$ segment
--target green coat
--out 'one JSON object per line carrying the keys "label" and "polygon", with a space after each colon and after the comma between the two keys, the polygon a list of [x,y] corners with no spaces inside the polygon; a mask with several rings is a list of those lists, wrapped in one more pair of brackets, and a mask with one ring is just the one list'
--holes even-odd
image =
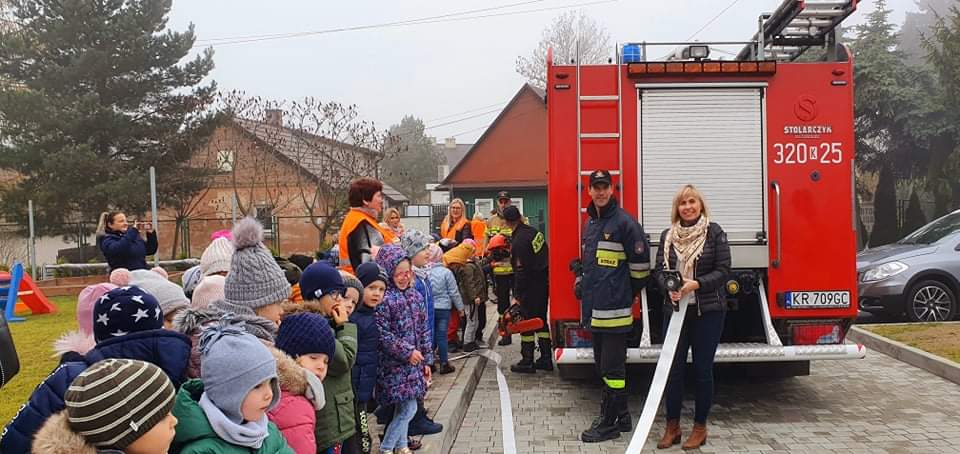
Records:
{"label": "green coat", "polygon": [[318,451],[332,446],[347,439],[355,433],[356,425],[355,421],[354,392],[352,385],[351,372],[357,355],[357,326],[352,323],[345,323],[342,328],[335,328],[336,338],[336,348],[334,357],[329,360],[328,372],[323,382],[326,406],[316,413],[316,439]]}
{"label": "green coat", "polygon": [[249,448],[230,444],[219,438],[212,428],[198,402],[204,390],[202,380],[194,379],[183,384],[176,397],[173,414],[178,420],[175,437],[170,448],[170,454],[248,454],[252,453],[263,454],[294,454],[293,450],[289,448],[282,434],[274,424],[270,421],[268,428],[269,435],[259,450],[255,451]]}

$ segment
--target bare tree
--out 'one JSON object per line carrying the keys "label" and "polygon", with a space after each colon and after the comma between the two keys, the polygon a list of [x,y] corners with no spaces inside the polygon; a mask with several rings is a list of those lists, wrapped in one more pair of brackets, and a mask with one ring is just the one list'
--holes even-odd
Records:
{"label": "bare tree", "polygon": [[576,60],[578,43],[579,42],[580,64],[593,64],[606,62],[612,55],[609,35],[604,27],[581,10],[565,12],[557,17],[551,25],[544,29],[541,41],[528,57],[518,57],[516,63],[516,71],[535,87],[544,88],[546,84],[546,61],[548,48],[552,48],[554,62],[565,64]]}
{"label": "bare tree", "polygon": [[0,269],[9,269],[15,261],[26,262],[28,257],[28,241],[20,233],[13,229],[0,228]]}
{"label": "bare tree", "polygon": [[224,118],[224,124],[234,128],[233,133],[217,134],[211,144],[211,151],[222,175],[226,175],[227,183],[233,190],[238,212],[244,216],[260,216],[257,210],[267,209],[273,214],[289,206],[297,200],[296,185],[286,170],[277,165],[278,152],[289,146],[294,139],[282,125],[282,119],[274,116],[283,110],[284,104],[259,97],[250,97],[241,92],[235,91],[220,95],[220,103]]}
{"label": "bare tree", "polygon": [[301,202],[311,222],[318,230],[321,247],[332,228],[340,223],[349,206],[347,198],[349,184],[353,179],[364,176],[378,179],[380,165],[383,160],[397,156],[399,149],[398,137],[380,131],[370,122],[361,120],[356,106],[330,102],[323,102],[314,98],[307,98],[301,101],[293,103],[286,115],[290,118],[289,127],[296,132],[296,140],[291,148],[293,160],[305,171],[297,174],[297,182]]}

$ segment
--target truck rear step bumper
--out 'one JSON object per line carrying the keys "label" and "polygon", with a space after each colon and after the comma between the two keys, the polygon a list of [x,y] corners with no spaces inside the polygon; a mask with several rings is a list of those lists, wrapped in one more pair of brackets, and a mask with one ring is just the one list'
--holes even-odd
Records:
{"label": "truck rear step bumper", "polygon": [[[725,343],[718,346],[714,362],[732,363],[741,362],[767,362],[790,361],[863,359],[866,355],[866,349],[863,345],[855,344],[776,346],[761,343]],[[594,364],[593,348],[555,348],[554,352],[557,364]],[[654,363],[658,361],[661,350],[659,345],[627,349],[627,363]],[[687,357],[687,362],[692,362],[692,353]]]}

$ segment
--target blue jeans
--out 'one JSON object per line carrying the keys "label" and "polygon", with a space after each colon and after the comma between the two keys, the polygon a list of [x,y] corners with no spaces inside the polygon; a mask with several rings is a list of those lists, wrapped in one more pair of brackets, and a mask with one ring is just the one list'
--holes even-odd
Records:
{"label": "blue jeans", "polygon": [[[705,424],[712,404],[714,391],[713,372],[714,358],[721,336],[724,324],[725,311],[704,312],[702,316],[698,316],[695,307],[687,312],[681,332],[666,388],[666,412],[668,420],[676,420],[680,418],[682,403],[687,354],[688,350],[692,349],[696,388],[695,395],[695,423]],[[666,309],[664,314],[663,331],[665,334],[673,311]]]}
{"label": "blue jeans", "polygon": [[395,410],[394,417],[386,429],[385,434],[380,446],[381,451],[394,450],[407,447],[408,441],[408,427],[417,410],[417,400],[412,399],[395,404]]}
{"label": "blue jeans", "polygon": [[434,346],[439,350],[439,359],[440,363],[448,363],[448,347],[447,332],[450,318],[451,310],[447,309],[435,309],[433,337]]}

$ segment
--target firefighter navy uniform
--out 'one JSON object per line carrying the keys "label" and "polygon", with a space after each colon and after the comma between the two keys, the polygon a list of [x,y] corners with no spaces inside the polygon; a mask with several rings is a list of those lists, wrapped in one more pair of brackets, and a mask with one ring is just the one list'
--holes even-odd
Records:
{"label": "firefighter navy uniform", "polygon": [[[513,297],[519,302],[524,319],[539,318],[545,322],[542,327],[536,330],[521,333],[521,362],[510,367],[513,372],[524,373],[534,373],[537,369],[553,371],[552,354],[552,344],[547,323],[548,295],[548,249],[544,234],[535,228],[522,223],[520,212],[516,207],[509,206],[504,209],[504,219],[517,225],[512,229],[511,254],[511,262],[514,273]],[[538,344],[541,356],[534,362],[534,354]]]}
{"label": "firefighter navy uniform", "polygon": [[[632,431],[632,423],[627,407],[626,378],[626,339],[634,324],[632,307],[635,298],[648,283],[650,276],[650,263],[649,244],[642,226],[628,213],[618,206],[616,199],[611,198],[606,206],[598,209],[592,201],[587,210],[589,217],[583,230],[582,245],[583,276],[582,281],[582,321],[592,332],[595,363],[605,385],[601,407],[601,416],[582,436],[583,441],[601,441],[618,437],[620,431]],[[609,172],[597,171],[591,178],[591,186],[597,182],[610,184]]]}

